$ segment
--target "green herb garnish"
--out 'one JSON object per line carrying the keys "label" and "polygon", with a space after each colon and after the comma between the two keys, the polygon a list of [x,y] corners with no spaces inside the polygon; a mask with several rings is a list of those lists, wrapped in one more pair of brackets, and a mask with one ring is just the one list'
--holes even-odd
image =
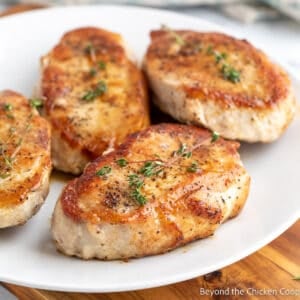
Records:
{"label": "green herb garnish", "polygon": [[[240,72],[228,64],[224,62],[222,66],[220,71],[223,76],[223,78],[233,83],[241,82],[240,81]],[[223,52],[221,53],[217,52],[219,51],[214,51],[211,45],[210,44],[207,48],[207,54],[210,55],[214,55],[216,64],[219,64],[221,61],[226,59],[227,58],[227,54]]]}
{"label": "green herb garnish", "polygon": [[186,144],[181,144],[179,149],[175,152],[177,155],[181,155],[182,156],[185,152],[187,148]]}
{"label": "green herb garnish", "polygon": [[297,276],[292,279],[294,280],[300,280],[300,276]]}
{"label": "green herb garnish", "polygon": [[84,52],[89,55],[94,54],[92,53],[96,50],[95,49],[92,43],[90,43],[84,48]]}
{"label": "green herb garnish", "polygon": [[216,51],[214,51],[215,60],[217,64],[222,60],[226,58],[227,56],[227,54],[225,53],[220,53]]}
{"label": "green herb garnish", "polygon": [[219,134],[218,133],[214,131],[215,132],[212,132],[211,142],[213,143],[214,142],[218,140],[219,138]]}
{"label": "green herb garnish", "polygon": [[144,165],[140,170],[139,173],[143,174],[145,177],[149,177],[155,175],[156,175],[162,170],[157,170],[157,167],[162,165],[163,164],[159,161],[147,161]]}
{"label": "green herb garnish", "polygon": [[98,63],[98,67],[101,71],[102,70],[106,69],[106,63],[103,61],[99,61]]}
{"label": "green herb garnish", "polygon": [[3,107],[6,112],[9,111],[11,111],[13,108],[14,107],[10,104],[6,103],[6,105],[5,103]]}
{"label": "green herb garnish", "polygon": [[97,174],[95,175],[100,176],[104,176],[110,173],[111,171],[111,167],[109,166],[105,166],[103,167],[95,173]]}
{"label": "green herb garnish", "polygon": [[227,64],[223,64],[221,71],[224,79],[225,79],[234,83],[240,82],[240,72],[235,69]]}
{"label": "green herb garnish", "polygon": [[98,73],[98,70],[105,70],[106,68],[106,63],[104,61],[100,61],[97,63],[97,67],[92,67],[89,72],[90,76],[93,77]]}
{"label": "green herb garnish", "polygon": [[6,165],[10,168],[12,167],[12,158],[10,157],[4,156],[4,160]]}
{"label": "green herb garnish", "polygon": [[10,119],[14,119],[14,116],[11,114],[6,114],[6,116]]}
{"label": "green herb garnish", "polygon": [[97,74],[97,70],[95,68],[91,68],[89,72],[90,76],[93,77]]}
{"label": "green herb garnish", "polygon": [[121,167],[125,167],[128,163],[126,159],[122,158],[117,160],[116,159],[117,164]]}
{"label": "green herb garnish", "polygon": [[14,117],[12,113],[11,112],[13,108],[13,106],[11,104],[7,103],[3,105],[3,108],[6,113],[6,116],[11,119],[14,119]]}
{"label": "green herb garnish", "polygon": [[146,197],[142,194],[140,188],[144,185],[144,181],[143,180],[139,175],[135,174],[130,174],[128,177],[129,187],[132,189],[130,194],[133,199],[137,201],[140,205],[145,205],[147,201]]}
{"label": "green herb garnish", "polygon": [[97,97],[103,95],[107,90],[107,86],[105,82],[103,81],[99,81],[94,90],[87,91],[82,97],[82,100],[88,101],[92,101]]}
{"label": "green herb garnish", "polygon": [[192,156],[192,152],[185,152],[185,154],[184,152],[182,156],[188,158],[190,158]]}
{"label": "green herb garnish", "polygon": [[33,99],[29,99],[30,105],[34,108],[39,108],[43,106],[43,102],[42,99],[36,98],[31,98]]}
{"label": "green herb garnish", "polygon": [[189,158],[192,156],[192,152],[191,151],[187,151],[187,147],[186,144],[181,144],[179,149],[173,153],[176,155],[184,157]]}
{"label": "green herb garnish", "polygon": [[10,176],[10,173],[0,173],[0,178],[3,179],[4,179]]}
{"label": "green herb garnish", "polygon": [[206,53],[209,54],[213,54],[214,53],[213,48],[210,44],[207,48]]}
{"label": "green herb garnish", "polygon": [[141,192],[139,188],[135,188],[131,193],[131,197],[137,201],[141,206],[145,205],[147,203],[147,199],[146,198]]}
{"label": "green herb garnish", "polygon": [[194,173],[198,171],[199,167],[198,168],[198,163],[197,162],[193,162],[187,169],[188,172]]}
{"label": "green herb garnish", "polygon": [[185,41],[182,36],[181,36],[176,32],[167,26],[163,24],[161,27],[162,30],[166,31],[175,39],[176,43],[180,45],[180,46],[184,46],[186,42]]}
{"label": "green herb garnish", "polygon": [[140,188],[142,187],[144,183],[142,178],[140,178],[140,176],[136,174],[131,174],[128,176],[129,186],[132,187],[136,188]]}

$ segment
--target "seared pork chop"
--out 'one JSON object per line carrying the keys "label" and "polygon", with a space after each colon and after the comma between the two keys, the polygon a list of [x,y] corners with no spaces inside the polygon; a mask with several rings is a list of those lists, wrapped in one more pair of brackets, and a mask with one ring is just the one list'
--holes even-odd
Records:
{"label": "seared pork chop", "polygon": [[42,58],[42,78],[40,94],[45,101],[44,114],[51,124],[52,128],[52,156],[54,167],[60,170],[76,174],[81,173],[88,162],[121,143],[127,135],[147,127],[149,123],[147,93],[143,75],[133,62],[129,58],[120,35],[97,28],[82,28],[71,31],[64,35],[58,45],[48,54]]}
{"label": "seared pork chop", "polygon": [[118,149],[97,159],[88,165],[80,177],[71,181],[64,189],[56,205],[52,220],[52,232],[57,248],[66,255],[73,255],[86,259],[95,258],[107,260],[131,258],[163,253],[197,239],[212,235],[222,222],[237,215],[245,203],[248,193],[250,178],[243,166],[237,151],[239,143],[231,141],[227,141],[206,130],[191,126],[175,124],[159,124],[130,136]]}
{"label": "seared pork chop", "polygon": [[21,95],[11,91],[0,92],[0,228],[13,226],[25,223],[29,218],[37,212],[47,196],[49,187],[49,178],[51,170],[50,151],[50,127],[45,119],[40,117],[35,107],[35,103],[30,103]]}
{"label": "seared pork chop", "polygon": [[239,40],[221,33],[203,33],[191,31],[174,31],[167,29],[151,32],[151,42],[144,60],[144,68],[149,79],[150,85],[156,96],[154,100],[162,110],[181,122],[198,125],[202,125],[214,131],[219,132],[221,136],[231,139],[236,139],[249,142],[270,142],[275,140],[280,136],[290,123],[295,113],[295,100],[290,81],[287,74],[278,66],[270,61],[267,56],[244,40]]}

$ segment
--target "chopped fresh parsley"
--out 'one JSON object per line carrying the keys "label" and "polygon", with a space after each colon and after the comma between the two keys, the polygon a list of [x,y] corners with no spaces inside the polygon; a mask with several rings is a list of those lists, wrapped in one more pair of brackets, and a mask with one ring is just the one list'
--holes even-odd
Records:
{"label": "chopped fresh parsley", "polygon": [[103,167],[95,173],[97,174],[95,175],[100,176],[104,176],[110,173],[111,171],[111,167],[109,166],[105,166]]}

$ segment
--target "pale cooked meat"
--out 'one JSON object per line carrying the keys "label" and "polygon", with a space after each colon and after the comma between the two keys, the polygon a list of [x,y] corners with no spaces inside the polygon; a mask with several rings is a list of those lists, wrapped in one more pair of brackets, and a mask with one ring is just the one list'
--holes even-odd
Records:
{"label": "pale cooked meat", "polygon": [[28,101],[21,95],[11,91],[4,91],[0,93],[0,228],[8,227],[23,224],[33,215],[37,212],[47,196],[49,187],[49,178],[51,170],[50,151],[50,127],[45,119],[40,117],[35,107],[32,107]]}
{"label": "pale cooked meat", "polygon": [[120,35],[96,28],[81,28],[69,32],[64,35],[57,46],[48,54],[42,58],[42,74],[40,90],[40,94],[45,101],[44,114],[51,124],[52,128],[52,156],[54,167],[60,170],[76,174],[81,173],[86,164],[106,151],[109,151],[122,142],[127,135],[147,127],[149,123],[147,91],[142,73],[128,57]]}
{"label": "pale cooked meat", "polygon": [[86,259],[95,258],[107,260],[131,258],[163,253],[197,239],[212,235],[222,222],[237,215],[245,203],[248,193],[250,178],[243,166],[237,151],[239,143],[224,140],[206,130],[191,126],[175,124],[159,124],[130,136],[117,150],[99,158],[87,166],[81,177],[73,180],[65,187],[56,205],[52,220],[52,234],[58,249],[68,255],[73,255]]}
{"label": "pale cooked meat", "polygon": [[271,62],[268,57],[245,40],[241,40],[219,33],[203,33],[191,31],[173,31],[167,28],[163,30],[151,32],[151,42],[144,60],[144,68],[149,79],[150,85],[156,95],[155,102],[162,110],[178,120],[190,124],[201,125],[218,132],[225,138],[234,139],[250,142],[270,142],[275,140],[280,136],[290,123],[295,113],[295,100],[288,75],[278,66]]}

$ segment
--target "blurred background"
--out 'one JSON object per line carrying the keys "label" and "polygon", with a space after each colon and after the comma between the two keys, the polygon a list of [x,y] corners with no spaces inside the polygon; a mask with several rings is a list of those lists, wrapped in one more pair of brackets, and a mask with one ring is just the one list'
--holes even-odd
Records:
{"label": "blurred background", "polygon": [[15,5],[19,5],[23,8],[27,6],[30,8],[34,6],[76,5],[101,4],[143,5],[144,6],[157,7],[164,9],[191,15],[213,22],[230,30],[238,36],[248,39],[258,47],[262,49],[279,61],[293,73],[300,78],[300,0],[112,0],[108,1],[102,0],[0,0],[0,10],[15,9]]}

